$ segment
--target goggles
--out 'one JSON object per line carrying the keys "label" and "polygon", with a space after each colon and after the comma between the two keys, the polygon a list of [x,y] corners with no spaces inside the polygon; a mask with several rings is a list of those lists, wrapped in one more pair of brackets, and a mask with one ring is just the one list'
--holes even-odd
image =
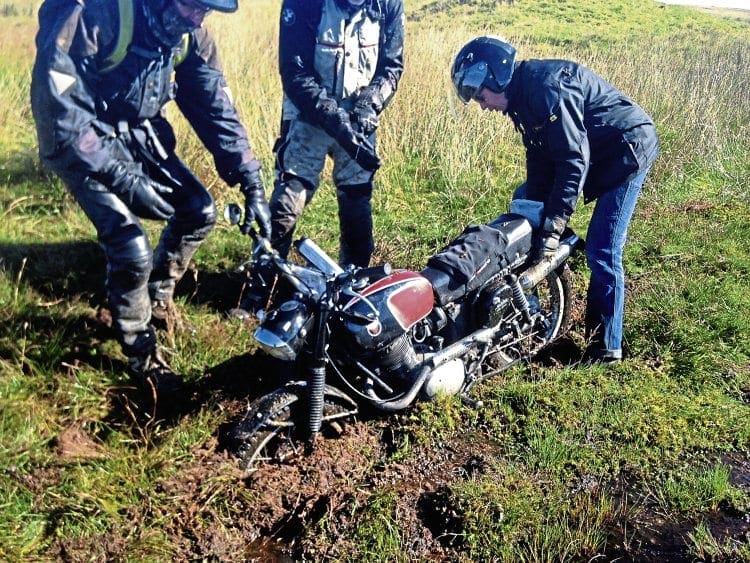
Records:
{"label": "goggles", "polygon": [[455,88],[458,96],[463,103],[467,103],[476,97],[476,96],[482,88],[489,75],[489,66],[484,62],[479,62],[472,65],[463,67],[457,72],[454,81]]}

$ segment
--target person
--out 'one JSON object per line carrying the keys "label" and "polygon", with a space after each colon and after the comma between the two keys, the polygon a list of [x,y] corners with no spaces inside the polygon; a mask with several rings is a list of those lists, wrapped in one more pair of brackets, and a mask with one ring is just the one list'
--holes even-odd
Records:
{"label": "person", "polygon": [[575,210],[581,192],[586,203],[596,201],[588,228],[585,247],[590,276],[586,306],[587,362],[609,362],[621,360],[625,287],[622,257],[628,229],[643,182],[658,153],[658,140],[653,120],[636,103],[588,68],[569,60],[534,60],[516,61],[516,49],[501,37],[483,36],[471,40],[458,51],[452,67],[451,76],[457,95],[465,103],[475,100],[483,110],[499,111],[509,116],[522,137],[526,158],[526,180],[512,197],[544,203],[543,225],[535,246],[536,261],[554,254],[564,229]]}
{"label": "person", "polygon": [[336,187],[340,233],[339,264],[344,265],[368,266],[374,248],[371,202],[374,175],[380,164],[376,149],[375,132],[379,123],[379,115],[393,98],[403,71],[404,13],[402,0],[283,0],[280,17],[279,67],[284,94],[281,133],[276,145],[275,184],[270,203],[273,247],[283,256],[287,255],[298,219],[318,188],[320,175],[327,155],[333,158],[333,181]]}
{"label": "person", "polygon": [[[97,231],[98,242],[106,257],[106,288],[116,334],[128,362],[130,375],[140,384],[169,390],[182,383],[161,355],[151,318],[164,319],[173,309],[173,292],[194,254],[214,226],[218,216],[211,194],[175,153],[176,139],[163,109],[172,98],[213,157],[218,173],[229,185],[239,184],[246,200],[245,229],[256,220],[264,232],[270,235],[270,216],[260,172],[261,165],[253,153],[233,102],[218,58],[216,44],[202,24],[209,11],[236,12],[238,0],[47,0],[40,6],[36,57],[32,74],[31,103],[38,136],[40,161],[60,176]],[[156,248],[152,250],[141,219],[167,221]]]}

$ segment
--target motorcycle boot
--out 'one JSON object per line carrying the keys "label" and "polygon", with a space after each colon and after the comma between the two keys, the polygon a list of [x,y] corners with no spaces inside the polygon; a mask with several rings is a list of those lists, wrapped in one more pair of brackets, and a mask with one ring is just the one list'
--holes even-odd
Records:
{"label": "motorcycle boot", "polygon": [[163,358],[158,350],[156,342],[156,336],[152,328],[145,332],[138,334],[132,344],[128,345],[123,342],[123,350],[128,357],[128,370],[131,379],[141,390],[158,394],[163,393],[173,393],[181,390],[184,384],[181,377],[173,371],[169,365]]}
{"label": "motorcycle boot", "polygon": [[373,228],[371,202],[373,184],[370,182],[356,185],[338,186],[337,191],[338,208],[340,229],[340,247],[339,264],[344,267],[351,265],[362,267],[368,267],[374,248]]}

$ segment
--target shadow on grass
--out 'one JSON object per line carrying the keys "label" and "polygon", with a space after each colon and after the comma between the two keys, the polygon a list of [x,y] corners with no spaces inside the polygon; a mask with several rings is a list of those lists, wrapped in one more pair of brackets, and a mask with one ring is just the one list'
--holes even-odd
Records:
{"label": "shadow on grass", "polygon": [[[124,428],[136,438],[152,440],[155,434],[150,429],[177,424],[184,417],[197,413],[205,405],[221,401],[246,403],[278,386],[276,361],[260,354],[240,356],[208,369],[201,380],[187,383],[181,391],[170,396],[154,396],[153,392],[135,387],[127,378],[128,367],[124,359],[107,353],[107,346],[115,345],[116,334],[112,328],[105,290],[106,262],[96,240],[77,240],[59,243],[0,244],[0,267],[9,283],[30,287],[41,296],[32,306],[12,305],[7,311],[12,317],[0,327],[0,356],[17,363],[25,374],[43,374],[46,387],[54,384],[54,379],[46,376],[73,377],[80,369],[90,369],[105,374],[110,411],[103,420],[101,433],[108,434],[107,428]],[[176,297],[185,297],[193,305],[205,306],[221,314],[236,306],[246,277],[232,272],[199,272],[193,266],[177,286]],[[85,302],[92,308],[89,314],[71,314],[65,303]]]}
{"label": "shadow on grass", "polygon": [[[94,308],[106,303],[105,284],[106,261],[103,253],[95,240],[76,240],[67,242],[54,243],[0,244],[0,269],[4,270],[8,279],[15,284],[23,282],[29,285],[49,302],[55,302],[59,300],[82,299],[88,301]],[[212,310],[223,313],[236,306],[241,296],[245,275],[240,273],[200,271],[193,264],[178,285],[175,294],[176,298],[186,298],[191,304],[206,306]]]}

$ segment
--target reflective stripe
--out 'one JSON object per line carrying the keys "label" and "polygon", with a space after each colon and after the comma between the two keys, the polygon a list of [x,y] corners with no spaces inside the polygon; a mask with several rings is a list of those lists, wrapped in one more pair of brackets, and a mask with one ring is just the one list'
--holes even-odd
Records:
{"label": "reflective stripe", "polygon": [[[134,24],[134,0],[118,0],[118,17],[119,23],[118,38],[115,46],[113,50],[105,59],[105,65],[99,72],[106,73],[110,72],[120,64],[127,54],[132,41]],[[179,65],[187,56],[190,37],[190,33],[184,33],[178,54],[174,57],[173,66]]]}
{"label": "reflective stripe", "polygon": [[101,72],[109,72],[115,68],[124,58],[132,41],[133,29],[133,0],[118,0],[118,8],[119,29],[117,42],[113,51],[105,60],[105,65]]}
{"label": "reflective stripe", "polygon": [[[173,60],[173,66],[176,67],[187,58],[190,39],[190,33],[185,33],[182,38],[182,42]],[[231,101],[231,94],[230,99]]]}

